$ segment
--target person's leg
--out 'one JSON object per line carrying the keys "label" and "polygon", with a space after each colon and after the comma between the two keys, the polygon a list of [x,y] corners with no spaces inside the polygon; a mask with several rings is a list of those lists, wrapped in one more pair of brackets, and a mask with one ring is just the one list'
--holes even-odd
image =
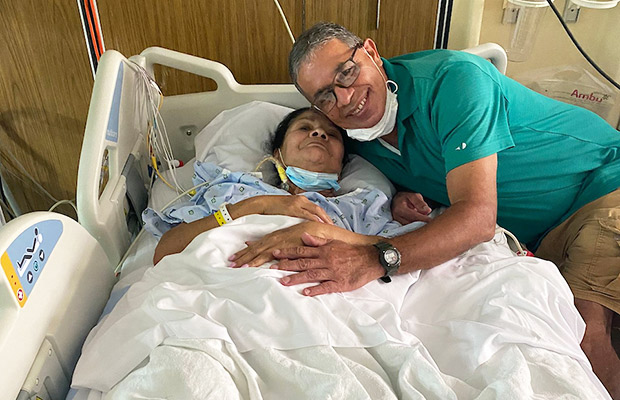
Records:
{"label": "person's leg", "polygon": [[575,304],[586,324],[586,330],[581,346],[591,363],[594,371],[611,394],[614,399],[620,400],[620,361],[612,345],[611,332],[614,315],[620,314],[620,189],[583,207],[546,236],[535,255],[556,263],[575,296]]}
{"label": "person's leg", "polygon": [[616,353],[612,345],[611,336],[612,322],[614,315],[613,311],[599,304],[587,300],[575,299],[575,305],[586,323],[586,331],[581,346],[591,363],[593,370],[610,393],[613,399],[620,399],[620,359]]}

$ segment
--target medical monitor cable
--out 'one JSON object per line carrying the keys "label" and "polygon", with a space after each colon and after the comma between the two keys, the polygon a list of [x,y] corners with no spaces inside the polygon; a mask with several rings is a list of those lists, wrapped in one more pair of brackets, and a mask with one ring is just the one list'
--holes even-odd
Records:
{"label": "medical monitor cable", "polygon": [[[179,162],[174,157],[165,124],[161,115],[160,110],[163,104],[164,95],[155,81],[148,73],[145,69],[131,60],[128,64],[137,74],[140,79],[136,79],[136,88],[137,98],[146,98],[146,102],[145,106],[147,123],[146,145],[148,153],[148,160],[157,176],[166,185],[177,192],[177,193],[186,191],[179,183],[176,176],[176,167]],[[158,159],[167,165],[173,185],[163,177],[160,171]],[[154,97],[153,89],[157,92]]]}
{"label": "medical monitor cable", "polygon": [[555,6],[552,0],[546,0],[549,5],[560,22],[562,26],[571,40],[575,46],[586,60],[605,78],[615,87],[620,90],[620,84],[619,84],[597,65],[583,49],[577,41],[564,20]]}

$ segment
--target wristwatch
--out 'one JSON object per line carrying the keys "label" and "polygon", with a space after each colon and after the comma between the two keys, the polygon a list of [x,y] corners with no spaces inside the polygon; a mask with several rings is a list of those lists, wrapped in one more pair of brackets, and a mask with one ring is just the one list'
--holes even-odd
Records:
{"label": "wristwatch", "polygon": [[381,241],[373,244],[379,251],[379,261],[382,266],[385,270],[385,275],[379,279],[386,283],[392,282],[390,277],[396,274],[400,266],[401,260],[401,254],[394,246],[389,243]]}

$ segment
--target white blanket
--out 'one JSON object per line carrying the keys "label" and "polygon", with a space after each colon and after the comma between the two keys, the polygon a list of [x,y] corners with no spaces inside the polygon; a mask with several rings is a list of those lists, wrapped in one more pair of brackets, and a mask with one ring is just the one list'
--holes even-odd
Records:
{"label": "white blanket", "polygon": [[300,295],[301,287],[284,287],[277,280],[287,272],[268,269],[268,265],[255,269],[228,269],[227,256],[244,247],[244,242],[300,221],[293,218],[277,216],[249,216],[198,236],[181,254],[166,257],[139,280],[90,334],[73,377],[72,386],[94,389],[111,398],[330,398],[555,398],[566,393],[579,398],[608,398],[578,346],[584,326],[572,304],[572,295],[554,265],[534,258],[517,257],[507,248],[503,234],[438,267],[420,274],[405,274],[387,285],[375,281],[356,291],[310,298]]}

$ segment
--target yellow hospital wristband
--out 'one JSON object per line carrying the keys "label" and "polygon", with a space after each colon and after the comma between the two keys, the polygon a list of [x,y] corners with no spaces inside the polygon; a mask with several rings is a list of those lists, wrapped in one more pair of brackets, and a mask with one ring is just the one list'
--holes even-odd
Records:
{"label": "yellow hospital wristband", "polygon": [[221,212],[221,211],[218,210],[213,214],[216,220],[220,226],[226,224],[226,220],[224,218]]}

